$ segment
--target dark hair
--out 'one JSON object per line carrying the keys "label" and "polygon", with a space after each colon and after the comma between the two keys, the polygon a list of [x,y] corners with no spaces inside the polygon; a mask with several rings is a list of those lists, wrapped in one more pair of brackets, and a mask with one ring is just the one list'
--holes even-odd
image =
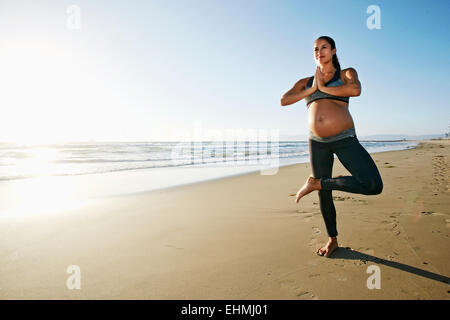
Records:
{"label": "dark hair", "polygon": [[[330,45],[331,46],[331,50],[336,48],[334,40],[330,37],[326,36],[322,36],[317,39],[318,40],[323,40],[327,41]],[[340,71],[341,69],[339,61],[336,54],[335,53],[332,57],[332,62],[335,68]]]}

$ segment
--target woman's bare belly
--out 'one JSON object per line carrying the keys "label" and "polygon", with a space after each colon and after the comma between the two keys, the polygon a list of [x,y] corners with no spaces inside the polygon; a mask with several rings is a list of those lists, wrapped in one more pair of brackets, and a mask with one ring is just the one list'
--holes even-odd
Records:
{"label": "woman's bare belly", "polygon": [[342,131],[350,128],[354,126],[353,120],[349,112],[347,103],[343,101],[328,99],[320,99],[311,103],[310,107],[308,109],[308,122],[310,131],[315,135],[319,137],[326,137],[334,135]]}

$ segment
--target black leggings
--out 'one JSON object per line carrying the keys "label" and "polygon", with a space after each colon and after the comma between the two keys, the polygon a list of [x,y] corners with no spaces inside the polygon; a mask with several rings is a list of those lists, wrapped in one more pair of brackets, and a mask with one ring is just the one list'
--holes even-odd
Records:
{"label": "black leggings", "polygon": [[[312,167],[313,174],[315,178],[320,178],[322,189],[318,191],[320,203],[320,209],[324,219],[329,237],[337,237],[336,218],[336,212],[332,196],[332,190],[338,190],[353,193],[372,195],[381,194],[383,187],[383,183],[379,172],[375,163],[369,154],[360,143],[356,135],[332,142],[319,142],[310,138],[309,143],[310,162]],[[335,153],[342,164],[353,176],[340,176],[335,178],[331,178],[334,159],[333,154]]]}

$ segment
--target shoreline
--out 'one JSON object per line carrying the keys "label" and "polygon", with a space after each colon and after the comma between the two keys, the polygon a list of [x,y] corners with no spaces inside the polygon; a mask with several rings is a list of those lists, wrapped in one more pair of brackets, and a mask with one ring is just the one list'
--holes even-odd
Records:
{"label": "shoreline", "polygon": [[[276,175],[246,174],[160,190],[102,198],[85,206],[44,216],[35,215],[22,219],[0,219],[0,230],[3,240],[0,244],[0,297],[4,299],[289,299],[448,299],[450,227],[449,167],[450,140],[425,141],[414,148],[398,151],[387,151],[371,154],[380,170],[385,187],[380,195],[371,196],[333,191],[337,213],[339,247],[331,258],[318,257],[314,251],[327,241],[326,229],[321,215],[316,191],[307,195],[296,205],[293,196],[309,174],[309,163],[282,166]],[[69,275],[66,271],[69,265],[79,266],[81,273],[81,290],[70,290],[65,286]],[[367,268],[372,265],[379,266],[381,273],[381,289],[367,289]],[[334,161],[333,176],[347,173],[339,161]]]}
{"label": "shoreline", "polygon": [[[252,171],[248,171],[240,173],[232,174],[225,176],[221,176],[212,178],[205,180],[201,180],[190,182],[183,184],[179,185],[175,185],[151,190],[146,190],[135,192],[121,194],[107,195],[100,198],[109,198],[119,196],[135,195],[144,194],[148,193],[174,189],[175,188],[189,186],[194,185],[200,183],[205,183],[229,178],[242,176],[255,174],[261,171],[259,170],[254,170]],[[369,153],[370,155],[374,154],[410,150],[418,148],[420,142],[429,140],[417,140],[418,144],[417,145],[407,149],[395,150],[380,151]],[[305,162],[285,164],[278,167],[283,168],[287,167],[296,166],[304,164],[309,164],[309,158]],[[339,161],[334,154],[335,161]]]}
{"label": "shoreline", "polygon": [[[34,189],[45,188],[50,193],[57,193],[60,197],[65,198],[67,202],[84,201],[151,192],[213,181],[241,175],[260,173],[266,168],[263,163],[256,165],[238,165],[221,163],[217,165],[197,164],[190,166],[143,169],[131,169],[109,172],[76,175],[54,176],[46,176],[0,181],[0,194],[3,195],[0,205],[0,215],[12,215],[11,211],[18,212],[25,211],[20,204],[22,200],[22,195]],[[310,162],[308,157],[294,163],[278,159],[274,168],[281,168]],[[415,149],[421,140],[414,140],[417,144],[400,150]],[[398,149],[369,152],[371,154],[376,154],[381,152],[398,151]],[[47,195],[41,194],[38,201],[42,203]],[[61,206],[57,209],[65,209]],[[26,208],[31,205],[27,203]]]}

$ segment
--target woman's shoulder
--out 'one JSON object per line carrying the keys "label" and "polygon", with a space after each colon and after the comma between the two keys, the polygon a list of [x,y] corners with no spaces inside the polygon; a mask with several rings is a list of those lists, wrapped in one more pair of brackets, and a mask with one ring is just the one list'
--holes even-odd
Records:
{"label": "woman's shoulder", "polygon": [[304,77],[306,78],[302,78],[296,82],[295,86],[300,87],[298,88],[303,88],[303,90],[310,81],[311,79],[311,82],[313,77]]}
{"label": "woman's shoulder", "polygon": [[349,68],[341,69],[340,73],[340,77],[342,81],[343,81],[355,78],[356,78],[357,80],[358,76],[356,69],[352,67],[347,67]]}
{"label": "woman's shoulder", "polygon": [[306,77],[300,80],[301,81],[306,85],[304,86],[310,86],[311,88],[314,79],[314,75],[312,76]]}
{"label": "woman's shoulder", "polygon": [[342,76],[351,77],[356,75],[357,77],[357,72],[355,68],[351,67],[347,67],[349,68],[341,69],[340,73],[341,75]]}

